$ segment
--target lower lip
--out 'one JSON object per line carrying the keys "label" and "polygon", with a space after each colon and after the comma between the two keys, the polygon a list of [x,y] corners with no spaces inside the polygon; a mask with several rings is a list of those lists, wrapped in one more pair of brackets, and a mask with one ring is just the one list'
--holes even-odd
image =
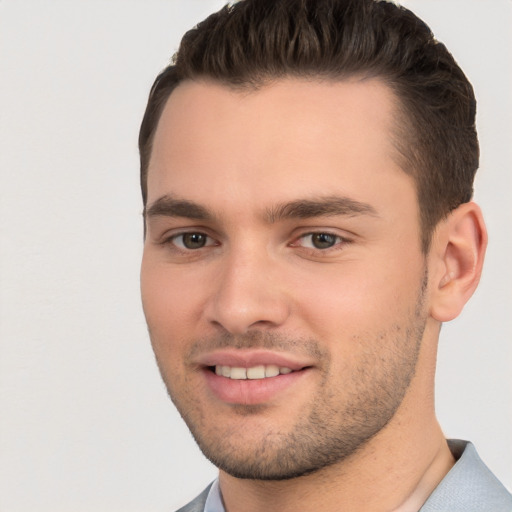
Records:
{"label": "lower lip", "polygon": [[309,373],[308,369],[291,372],[291,373],[263,379],[244,379],[236,380],[217,375],[208,369],[203,370],[207,384],[216,397],[225,403],[243,405],[251,405],[267,403],[275,399],[291,386],[297,384],[299,380]]}

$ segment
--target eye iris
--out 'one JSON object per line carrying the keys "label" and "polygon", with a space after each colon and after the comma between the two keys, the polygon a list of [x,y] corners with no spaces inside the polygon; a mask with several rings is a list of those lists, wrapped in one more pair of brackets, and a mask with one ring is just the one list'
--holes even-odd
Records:
{"label": "eye iris", "polygon": [[183,244],[186,248],[191,249],[198,249],[204,247],[206,243],[206,235],[199,233],[188,233],[183,235]]}
{"label": "eye iris", "polygon": [[312,242],[315,248],[320,249],[324,249],[332,247],[336,242],[336,236],[326,233],[317,233],[312,235]]}

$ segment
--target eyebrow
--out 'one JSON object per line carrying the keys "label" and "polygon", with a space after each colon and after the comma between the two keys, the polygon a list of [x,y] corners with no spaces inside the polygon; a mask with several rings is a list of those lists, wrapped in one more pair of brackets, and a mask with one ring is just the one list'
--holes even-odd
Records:
{"label": "eyebrow", "polygon": [[372,205],[346,197],[340,196],[328,196],[310,200],[311,199],[298,200],[278,205],[266,211],[266,216],[269,222],[272,223],[283,220],[296,218],[303,219],[317,217],[340,216],[347,216],[368,215],[378,217],[377,211]]}
{"label": "eyebrow", "polygon": [[192,201],[176,198],[169,195],[166,195],[161,197],[151,204],[149,207],[145,208],[143,214],[145,218],[158,216],[175,217],[180,217],[198,220],[211,220],[215,217],[208,209]]}
{"label": "eyebrow", "polygon": [[[327,196],[314,199],[301,199],[279,204],[265,210],[264,217],[268,223],[273,223],[289,219],[302,219],[318,217],[368,215],[378,217],[377,211],[372,205],[342,196]],[[164,216],[169,217],[180,217],[198,220],[212,220],[216,217],[209,209],[192,201],[167,195],[159,198],[148,207],[144,209],[144,217]]]}

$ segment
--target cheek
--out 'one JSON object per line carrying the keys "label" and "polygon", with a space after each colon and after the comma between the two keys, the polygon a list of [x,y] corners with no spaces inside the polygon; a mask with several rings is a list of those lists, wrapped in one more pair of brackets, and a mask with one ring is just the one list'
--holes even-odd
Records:
{"label": "cheek", "polygon": [[420,286],[420,268],[410,272],[403,271],[400,265],[384,263],[380,259],[380,264],[370,265],[359,262],[348,262],[342,265],[324,269],[317,273],[304,274],[298,291],[295,295],[300,314],[315,330],[323,338],[342,337],[346,339],[365,331],[385,329],[400,321],[404,316],[408,316],[416,304],[418,287],[410,284],[417,281]]}
{"label": "cheek", "polygon": [[194,315],[198,308],[194,306],[194,300],[197,296],[192,286],[188,286],[180,277],[179,271],[170,273],[168,268],[163,268],[157,264],[152,264],[148,261],[143,259],[141,274],[141,293],[143,308],[150,333],[153,346],[156,353],[163,351],[169,352],[179,349],[179,340],[185,338],[195,324]]}

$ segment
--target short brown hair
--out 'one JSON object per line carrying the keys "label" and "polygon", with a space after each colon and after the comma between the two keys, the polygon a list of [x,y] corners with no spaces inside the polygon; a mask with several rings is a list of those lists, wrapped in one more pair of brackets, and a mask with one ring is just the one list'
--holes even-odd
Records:
{"label": "short brown hair", "polygon": [[423,250],[428,251],[432,230],[451,210],[472,198],[474,176],[478,166],[479,150],[475,124],[476,102],[471,84],[444,45],[436,40],[427,25],[407,9],[390,2],[375,0],[243,0],[219,10],[185,34],[171,64],[160,73],[152,87],[139,135],[141,166],[141,183],[144,206],[147,199],[147,174],[154,134],[165,103],[175,87],[185,79],[211,79],[235,88],[258,88],[273,80],[283,77],[318,77],[323,79],[340,80],[353,76],[381,78],[395,93],[400,105],[394,142],[402,169],[415,180],[420,212]]}

